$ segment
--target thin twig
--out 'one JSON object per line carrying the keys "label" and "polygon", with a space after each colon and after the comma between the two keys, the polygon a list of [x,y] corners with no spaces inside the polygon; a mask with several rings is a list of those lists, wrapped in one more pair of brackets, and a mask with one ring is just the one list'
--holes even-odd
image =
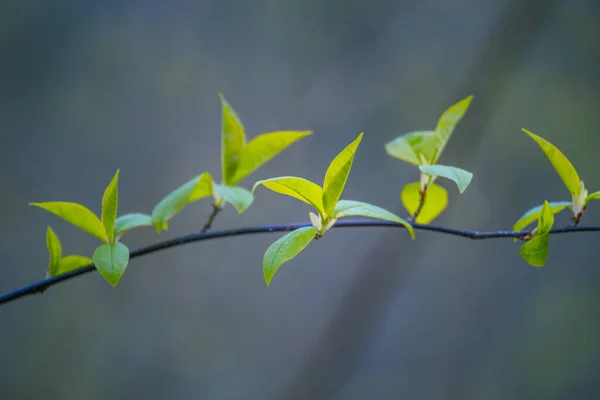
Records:
{"label": "thin twig", "polygon": [[[288,224],[261,226],[192,234],[157,243],[131,251],[130,258],[136,258],[141,256],[190,243],[214,239],[263,233],[291,231],[311,225],[308,223]],[[94,265],[90,265],[61,275],[45,279],[4,294],[0,296],[0,305],[34,293],[39,293],[47,288],[62,282],[90,272],[95,271]],[[519,238],[531,233],[531,230],[515,231],[493,231],[483,232],[450,228],[440,226],[419,224],[410,222],[415,230],[429,231],[457,236],[476,240],[502,238]],[[352,220],[350,221],[338,221],[332,228],[367,227],[380,227],[405,228],[400,224],[388,221],[372,220]],[[555,234],[581,232],[600,232],[600,226],[567,226],[567,227],[551,229],[550,234]]]}
{"label": "thin twig", "polygon": [[420,198],[418,206],[415,212],[409,219],[411,221],[416,221],[417,218],[421,212],[423,207],[425,203],[427,192],[427,185],[426,185],[419,191],[420,197]]}
{"label": "thin twig", "polygon": [[216,203],[212,203],[212,211],[207,221],[204,225],[201,231],[201,233],[206,233],[211,227],[217,214],[221,211],[221,207],[219,207]]}

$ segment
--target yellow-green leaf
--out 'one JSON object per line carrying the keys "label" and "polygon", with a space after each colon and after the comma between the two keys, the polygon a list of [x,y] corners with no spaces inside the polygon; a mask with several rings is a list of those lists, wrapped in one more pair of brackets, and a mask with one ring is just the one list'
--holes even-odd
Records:
{"label": "yellow-green leaf", "polygon": [[[527,226],[534,222],[538,220],[542,210],[543,204],[531,209],[524,213],[514,225],[513,227],[513,231],[520,231],[524,230]],[[555,214],[561,211],[566,208],[571,208],[571,202],[565,201],[558,202],[549,202],[550,211]]]}
{"label": "yellow-green leaf", "polygon": [[571,163],[561,151],[548,141],[540,137],[525,129],[522,130],[527,134],[538,144],[554,167],[572,196],[580,194],[580,188],[581,182],[577,172]]}
{"label": "yellow-green leaf", "polygon": [[538,220],[538,224],[537,233],[540,234],[548,233],[551,229],[554,223],[554,214],[548,201],[545,201],[542,207],[542,209]]}
{"label": "yellow-green leaf", "polygon": [[89,233],[101,240],[105,241],[105,236],[104,227],[100,219],[88,209],[80,204],[68,202],[45,202],[41,203],[30,203],[31,206],[35,206],[46,210],[56,215],[72,224]]}
{"label": "yellow-green leaf", "polygon": [[222,140],[222,151],[221,156],[222,160],[222,179],[225,184],[231,184],[231,179],[234,175],[237,167],[242,150],[246,142],[244,128],[236,112],[221,93],[219,96],[222,103],[222,130],[221,134]]}
{"label": "yellow-green leaf", "polygon": [[537,236],[525,243],[520,247],[520,255],[531,265],[535,267],[539,267],[544,266],[547,260],[549,247],[549,234],[545,233]]}
{"label": "yellow-green leaf", "polygon": [[114,231],[116,236],[120,236],[129,230],[137,227],[148,226],[153,225],[151,216],[146,214],[138,213],[132,213],[130,214],[126,214],[121,216],[116,219],[114,227]]}
{"label": "yellow-green leaf", "polygon": [[102,207],[101,220],[103,224],[108,243],[114,242],[115,235],[114,231],[114,227],[117,216],[118,202],[118,186],[119,168],[104,192],[102,203]]}
{"label": "yellow-green leaf", "polygon": [[330,216],[342,193],[352,166],[356,151],[363,137],[363,133],[360,133],[358,137],[336,156],[329,166],[324,179],[323,190],[323,204],[325,215]]}
{"label": "yellow-green leaf", "polygon": [[[418,216],[415,220],[415,222],[423,224],[428,224],[443,212],[447,206],[448,202],[448,195],[446,189],[436,184],[432,183],[428,185],[425,202]],[[404,206],[410,215],[414,215],[418,208],[421,200],[420,189],[421,191],[421,182],[415,182],[410,184],[405,185],[401,193],[401,199]]]}
{"label": "yellow-green leaf", "polygon": [[129,260],[129,249],[124,244],[117,242],[110,245],[106,244],[99,247],[94,251],[93,258],[93,262],[97,270],[100,272],[107,282],[114,286],[118,283],[126,268]]}
{"label": "yellow-green leaf", "polygon": [[206,171],[199,176],[194,179],[198,179],[195,187],[187,201],[189,203],[213,195],[213,182],[211,174]]}
{"label": "yellow-green leaf", "polygon": [[334,209],[334,216],[338,218],[350,216],[359,216],[395,222],[404,226],[410,234],[413,239],[415,238],[414,228],[405,220],[391,212],[387,210],[377,206],[363,202],[347,200],[340,200]]}
{"label": "yellow-green leaf", "polygon": [[436,153],[438,141],[435,131],[416,131],[398,137],[385,145],[386,152],[393,157],[415,165],[422,165],[424,160],[429,164],[431,164]]}
{"label": "yellow-green leaf", "polygon": [[251,192],[242,187],[236,186],[227,186],[218,184],[214,184],[214,189],[218,196],[222,198],[226,201],[232,204],[236,209],[239,214],[243,213],[251,204],[253,201],[253,196]]}
{"label": "yellow-green leaf", "polygon": [[584,207],[587,206],[588,202],[592,200],[600,199],[600,191],[599,191],[591,193],[587,196],[584,203]]}
{"label": "yellow-green leaf", "polygon": [[60,260],[57,270],[50,276],[55,276],[67,273],[80,268],[91,265],[92,261],[90,258],[78,255],[69,255]]}
{"label": "yellow-green leaf", "polygon": [[466,113],[473,98],[473,96],[471,95],[455,104],[449,108],[443,113],[438,122],[435,130],[438,142],[436,152],[431,164],[435,164],[441,155],[456,126]]}
{"label": "yellow-green leaf", "polygon": [[260,184],[275,192],[293,197],[313,206],[322,215],[324,215],[323,202],[322,204],[323,192],[321,187],[310,181],[302,178],[294,177],[279,177],[258,181],[253,185],[252,193]]}
{"label": "yellow-green leaf", "polygon": [[285,235],[269,246],[264,255],[263,262],[263,270],[265,282],[268,287],[274,275],[282,264],[294,258],[313,240],[317,231],[316,227],[311,226],[297,229]]}
{"label": "yellow-green leaf", "polygon": [[438,176],[443,177],[449,179],[453,181],[457,184],[459,191],[462,194],[466,189],[470,183],[473,177],[472,173],[467,171],[460,168],[448,166],[440,165],[423,165],[419,167],[420,171],[430,176]]}
{"label": "yellow-green leaf", "polygon": [[47,247],[49,254],[49,262],[48,271],[50,276],[55,276],[56,272],[58,269],[60,261],[62,257],[62,247],[60,241],[50,226],[47,227],[46,240]]}
{"label": "yellow-green leaf", "polygon": [[249,175],[265,163],[289,146],[300,139],[310,135],[312,131],[279,131],[275,132],[262,134],[254,138],[243,147],[235,173],[229,184],[233,185]]}

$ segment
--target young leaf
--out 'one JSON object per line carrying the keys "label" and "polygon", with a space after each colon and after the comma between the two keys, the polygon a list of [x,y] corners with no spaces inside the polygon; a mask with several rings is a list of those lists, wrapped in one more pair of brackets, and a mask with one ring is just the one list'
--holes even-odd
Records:
{"label": "young leaf", "polygon": [[571,163],[561,151],[549,142],[542,138],[525,129],[521,129],[527,134],[538,144],[554,167],[572,196],[580,194],[580,186],[581,182],[577,172]]}
{"label": "young leaf", "polygon": [[67,202],[46,202],[42,203],[28,203],[32,206],[35,206],[46,210],[56,215],[83,230],[93,235],[102,241],[105,241],[105,237],[104,226],[98,217],[88,209],[80,204]]}
{"label": "young leaf", "polygon": [[92,264],[92,260],[87,257],[76,255],[69,255],[60,260],[58,267],[50,276],[55,276],[67,273],[74,270],[87,266]]}
{"label": "young leaf", "polygon": [[46,240],[47,248],[50,256],[48,270],[50,276],[55,276],[56,272],[58,269],[60,261],[62,257],[62,247],[60,241],[50,226],[47,227]]}
{"label": "young leaf", "polygon": [[263,271],[266,285],[269,286],[272,278],[282,264],[294,258],[313,240],[317,231],[316,227],[311,226],[297,229],[285,235],[269,246],[264,255],[263,262]]}
{"label": "young leaf", "polygon": [[[427,190],[426,199],[422,208],[415,222],[423,224],[428,224],[443,212],[447,206],[448,202],[448,195],[446,189],[434,183],[429,183]],[[401,193],[401,199],[404,206],[410,215],[414,215],[418,208],[421,201],[421,193],[420,195],[421,185],[420,181],[405,185]]]}
{"label": "young leaf", "polygon": [[249,175],[265,163],[289,146],[300,139],[312,134],[312,131],[281,131],[277,132],[267,133],[258,136],[253,139],[244,146],[241,153],[234,176],[230,180],[230,185],[233,185]]}
{"label": "young leaf", "polygon": [[[542,210],[543,204],[531,209],[524,213],[514,225],[513,227],[513,231],[520,231],[524,229],[533,222],[539,219]],[[571,202],[565,201],[561,201],[559,202],[549,202],[550,211],[554,214],[556,214],[566,208],[571,208]]]}
{"label": "young leaf", "polygon": [[119,168],[104,192],[102,203],[102,207],[101,220],[103,224],[107,241],[111,244],[114,240],[115,235],[114,231],[114,227],[117,216],[118,200],[118,186]]}
{"label": "young leaf", "polygon": [[459,191],[462,194],[466,189],[472,180],[473,174],[465,170],[455,167],[439,165],[423,165],[419,167],[420,171],[428,175],[433,176],[438,176],[443,177],[449,179],[453,181],[457,184]]}
{"label": "young leaf", "polygon": [[441,155],[448,141],[456,126],[466,113],[473,98],[472,95],[455,104],[446,110],[442,115],[439,120],[435,130],[438,141],[438,143],[435,154],[431,163],[429,164],[435,164]]}
{"label": "young leaf", "polygon": [[252,191],[253,193],[260,184],[275,192],[293,197],[313,206],[321,215],[325,215],[322,201],[323,195],[323,191],[321,187],[314,183],[305,179],[296,177],[278,177],[255,182]]}
{"label": "young leaf", "polygon": [[422,156],[427,163],[432,163],[436,152],[438,141],[435,131],[416,131],[401,136],[387,143],[385,146],[386,151],[390,156],[415,165],[422,165]]}
{"label": "young leaf", "polygon": [[146,214],[136,213],[132,213],[130,214],[126,214],[121,216],[116,219],[114,227],[115,236],[120,236],[129,230],[137,227],[148,226],[153,225],[151,216]]}
{"label": "young leaf", "polygon": [[531,265],[535,267],[540,267],[545,265],[548,256],[549,242],[549,234],[541,234],[535,237],[529,241],[523,244],[520,248],[520,255]]}
{"label": "young leaf", "polygon": [[189,203],[209,196],[213,194],[213,183],[211,173],[205,172],[199,176],[193,179],[197,179],[197,183],[194,189],[189,197],[187,201]]}
{"label": "young leaf", "polygon": [[129,260],[129,249],[123,244],[119,242],[111,244],[106,244],[99,247],[94,251],[93,258],[93,262],[96,268],[109,283],[114,287],[119,281],[124,272]]}
{"label": "young leaf", "polygon": [[243,213],[251,204],[253,201],[253,194],[244,188],[237,186],[227,186],[218,184],[214,184],[214,190],[217,194],[217,195],[233,205],[236,209],[239,214]]}
{"label": "young leaf", "polygon": [[549,202],[545,201],[542,208],[538,221],[537,233],[542,234],[549,233],[554,223],[554,215],[552,212]]}
{"label": "young leaf", "polygon": [[167,229],[167,221],[179,212],[186,204],[190,202],[190,198],[192,198],[204,189],[197,189],[205,187],[206,176],[205,173],[189,181],[168,195],[156,205],[152,212],[152,223],[156,228],[157,232]]}
{"label": "young leaf", "polygon": [[389,211],[374,205],[358,201],[344,200],[340,200],[337,204],[334,210],[334,217],[339,218],[349,216],[359,216],[396,222],[404,226],[410,234],[413,239],[415,238],[414,228],[405,220]]}
{"label": "young leaf", "polygon": [[235,173],[242,150],[246,142],[244,128],[234,109],[230,105],[222,94],[219,95],[222,103],[222,151],[221,156],[222,160],[222,178],[224,183],[228,185],[232,183],[231,180]]}
{"label": "young leaf", "polygon": [[336,157],[329,166],[324,179],[323,190],[323,206],[325,215],[330,216],[342,193],[352,166],[357,148],[361,141],[364,133],[360,133],[358,137],[351,143],[340,153]]}
{"label": "young leaf", "polygon": [[599,191],[591,193],[587,196],[584,203],[584,207],[587,206],[587,205],[591,200],[600,199],[600,191]]}

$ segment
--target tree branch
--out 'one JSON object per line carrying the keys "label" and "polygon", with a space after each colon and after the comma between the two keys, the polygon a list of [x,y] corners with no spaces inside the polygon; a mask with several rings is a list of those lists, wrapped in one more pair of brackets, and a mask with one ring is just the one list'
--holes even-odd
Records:
{"label": "tree branch", "polygon": [[212,206],[212,211],[207,221],[204,225],[201,231],[201,233],[206,233],[211,227],[217,214],[221,211],[221,207],[219,206],[215,203],[213,203]]}
{"label": "tree branch", "polygon": [[[273,232],[286,232],[309,226],[309,222],[289,224],[260,226],[191,234],[172,239],[136,249],[130,252],[130,258],[135,258],[185,244],[221,238]],[[464,230],[433,225],[428,225],[410,222],[415,230],[429,231],[476,240],[504,238],[520,238],[530,234],[533,230],[513,231],[481,231]],[[59,283],[96,270],[93,264],[64,274],[45,279],[4,294],[0,296],[0,305],[4,304],[28,295],[42,292],[48,288]],[[350,221],[338,221],[332,228],[369,227],[385,227],[406,229],[400,224],[388,221],[374,220],[352,220]],[[600,232],[600,225],[595,226],[570,226],[552,229],[549,234],[573,233],[578,232]]]}

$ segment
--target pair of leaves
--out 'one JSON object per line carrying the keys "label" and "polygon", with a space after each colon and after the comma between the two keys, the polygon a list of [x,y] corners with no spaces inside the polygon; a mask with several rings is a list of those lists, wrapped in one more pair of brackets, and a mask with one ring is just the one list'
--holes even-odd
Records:
{"label": "pair of leaves", "polygon": [[548,255],[550,231],[554,222],[554,214],[549,202],[545,201],[541,208],[537,219],[538,225],[533,234],[533,237],[521,246],[520,251],[521,256],[532,266],[540,267],[545,265]]}
{"label": "pair of leaves", "polygon": [[[30,203],[30,205],[42,208],[58,216],[85,231],[95,236],[105,243],[95,250],[93,256],[94,265],[105,279],[114,286],[118,283],[128,263],[129,257],[129,251],[126,246],[118,242],[121,233],[115,229],[121,225],[117,222],[118,200],[118,185],[119,169],[105,190],[102,201],[101,219],[87,208],[77,203],[63,202]],[[74,269],[82,266],[83,258],[72,258],[82,256],[71,256],[62,258],[62,249],[54,232],[49,228],[47,235],[47,243],[50,254],[50,274],[63,273],[69,268]]]}
{"label": "pair of leaves", "polygon": [[54,232],[51,227],[47,227],[46,242],[49,254],[49,263],[47,276],[52,277],[69,272],[76,269],[92,264],[92,260],[88,257],[77,255],[69,255],[63,258],[62,253],[62,246],[60,240]]}
{"label": "pair of leaves", "polygon": [[322,236],[339,218],[349,216],[359,216],[392,221],[403,225],[414,239],[414,231],[411,225],[403,219],[384,209],[367,203],[340,199],[351,169],[357,148],[363,138],[363,132],[358,137],[336,156],[327,169],[322,187],[306,179],[287,176],[258,181],[254,184],[253,192],[260,184],[277,193],[293,197],[313,206],[319,215],[309,214],[313,226],[301,228],[287,234],[269,246],[263,257],[263,271],[266,284],[269,285],[274,275],[282,264],[294,258],[317,236]]}
{"label": "pair of leaves", "polygon": [[[551,143],[527,130],[522,130],[538,144],[553,166],[567,188],[572,197],[571,201],[548,202],[551,211],[554,215],[566,208],[570,209],[576,218],[580,217],[582,212],[590,201],[596,199],[600,199],[600,191],[589,194],[574,167],[565,155],[555,146]],[[543,204],[529,210],[522,215],[513,226],[513,230],[518,231],[523,229],[538,219],[542,211]]]}
{"label": "pair of leaves", "polygon": [[409,213],[413,215],[421,208],[414,221],[421,223],[429,223],[439,215],[447,207],[448,199],[447,191],[442,187],[434,184],[435,178],[440,177],[452,180],[457,186],[462,195],[472,180],[473,174],[461,168],[436,164],[440,157],[457,124],[464,116],[474,96],[469,96],[450,107],[441,116],[434,131],[416,131],[401,136],[386,144],[385,149],[390,156],[418,166],[421,173],[421,182],[408,184],[403,189],[401,196],[403,204]]}
{"label": "pair of leaves", "polygon": [[222,94],[220,94],[222,105],[222,177],[224,185],[230,186],[234,185],[250,174],[290,145],[302,138],[311,135],[312,131],[280,131],[261,134],[246,144],[245,130],[236,112],[226,100]]}

